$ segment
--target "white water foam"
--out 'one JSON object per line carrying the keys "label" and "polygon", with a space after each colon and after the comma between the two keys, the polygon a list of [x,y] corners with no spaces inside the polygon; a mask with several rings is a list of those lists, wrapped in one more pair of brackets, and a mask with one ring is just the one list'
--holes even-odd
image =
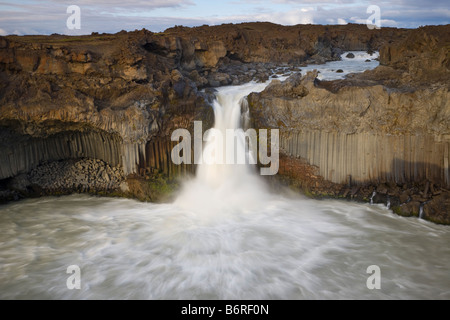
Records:
{"label": "white water foam", "polygon": [[[345,79],[346,76],[351,73],[359,73],[376,68],[379,64],[378,60],[379,56],[379,52],[375,52],[371,55],[366,52],[356,51],[350,51],[342,54],[341,57],[342,61],[336,61],[328,62],[322,65],[310,65],[306,67],[302,67],[301,70],[302,74],[315,69],[319,71],[318,78],[320,80],[332,80]],[[354,54],[355,58],[349,58],[345,57],[350,53]],[[336,72],[339,70],[343,71],[340,73]],[[366,60],[370,60],[367,63]]]}

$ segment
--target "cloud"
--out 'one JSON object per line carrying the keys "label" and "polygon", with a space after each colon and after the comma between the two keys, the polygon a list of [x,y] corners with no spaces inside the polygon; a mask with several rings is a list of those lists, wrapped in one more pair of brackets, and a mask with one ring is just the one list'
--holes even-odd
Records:
{"label": "cloud", "polygon": [[0,36],[4,36],[9,34],[5,31],[5,30],[0,28]]}
{"label": "cloud", "polygon": [[[136,11],[139,10],[153,10],[161,8],[173,8],[180,7],[188,5],[195,5],[191,0],[153,0],[149,1],[143,0],[97,0],[78,0],[75,4],[81,7],[100,8],[105,11],[114,11],[117,9],[124,9]],[[50,0],[47,2],[51,2],[59,4],[62,2],[58,0]],[[69,4],[65,4],[66,6]]]}
{"label": "cloud", "polygon": [[357,1],[357,0],[309,0],[272,0],[272,2],[277,3],[299,4],[319,4],[323,5],[324,4],[342,4],[353,3]]}
{"label": "cloud", "polygon": [[[154,0],[150,1],[138,0],[81,0],[64,3],[56,0],[29,0],[25,2],[0,2],[0,29],[4,32],[12,32],[23,34],[49,34],[53,33],[70,34],[88,34],[94,31],[112,33],[122,30],[132,30],[145,28],[154,31],[162,31],[175,25],[196,26],[204,24],[212,24],[266,21],[284,25],[307,24],[344,24],[349,22],[365,24],[369,15],[366,11],[370,1],[354,0],[268,0],[259,1],[251,0],[221,3],[213,2],[207,6],[199,0]],[[394,0],[390,1],[378,0],[377,4],[381,9],[382,26],[409,27],[431,24],[450,24],[450,10],[447,0],[436,0],[431,6],[427,0]],[[66,28],[67,15],[66,11],[67,5],[75,2],[81,9],[81,30],[71,31]]]}
{"label": "cloud", "polygon": [[279,24],[286,25],[309,24],[314,24],[314,16],[312,8],[301,8],[303,9],[298,9],[287,12],[279,12],[274,14],[262,15],[259,17],[260,21],[267,21]]}
{"label": "cloud", "polygon": [[310,8],[304,8],[300,9],[297,9],[286,12],[280,12],[262,13],[243,15],[237,15],[220,17],[216,17],[209,20],[209,23],[212,24],[229,23],[230,22],[235,23],[246,22],[259,21],[270,22],[283,25],[311,24],[315,23],[314,22],[313,13],[314,9]]}
{"label": "cloud", "polygon": [[189,0],[153,0],[149,1],[135,0],[114,0],[110,1],[106,0],[95,1],[89,0],[82,0],[76,3],[80,8],[84,8],[104,14],[113,14],[117,16],[129,16],[130,14],[141,13],[147,13],[158,9],[171,8],[173,9],[180,8],[187,6],[195,5],[195,3]]}
{"label": "cloud", "polygon": [[141,15],[145,13],[150,13],[159,9],[170,8],[174,10],[194,5],[191,0],[154,0],[150,1],[136,0],[99,0],[95,1],[91,0],[81,0],[69,2],[69,4],[75,3],[81,8],[81,30],[72,30],[67,29],[66,22],[68,15],[66,11],[68,4],[56,0],[31,0],[27,3],[15,2],[0,2],[0,28],[4,29],[13,30],[18,34],[49,34],[53,33],[70,34],[88,34],[94,31],[101,32],[115,32],[125,29],[129,30],[140,29],[149,25],[149,19],[136,18],[136,15]]}

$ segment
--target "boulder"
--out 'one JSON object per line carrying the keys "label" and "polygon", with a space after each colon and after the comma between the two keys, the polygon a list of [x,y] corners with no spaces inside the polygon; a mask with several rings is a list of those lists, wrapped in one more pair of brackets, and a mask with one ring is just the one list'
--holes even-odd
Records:
{"label": "boulder", "polygon": [[425,203],[424,208],[424,218],[432,221],[436,223],[445,224],[450,224],[450,191],[445,191],[439,195],[434,197],[429,201]]}
{"label": "boulder", "polygon": [[421,205],[420,202],[412,201],[410,202],[393,208],[393,209],[395,213],[401,216],[408,217],[416,216],[417,217],[419,216],[420,208]]}

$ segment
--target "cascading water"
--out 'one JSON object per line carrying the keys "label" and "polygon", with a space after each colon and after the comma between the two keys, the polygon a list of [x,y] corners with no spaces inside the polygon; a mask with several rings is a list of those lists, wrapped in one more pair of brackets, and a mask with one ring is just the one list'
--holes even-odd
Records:
{"label": "cascading water", "polygon": [[374,203],[374,199],[377,194],[377,193],[378,192],[374,191],[371,196],[370,199],[370,204],[373,205]]}
{"label": "cascading water", "polygon": [[419,209],[419,219],[423,219],[424,213],[424,209],[425,203],[421,203]]}
{"label": "cascading water", "polygon": [[[215,160],[213,164],[202,163],[198,168],[196,178],[185,185],[184,190],[174,203],[181,208],[204,213],[210,216],[224,213],[229,214],[258,208],[270,195],[257,175],[255,166],[241,164],[221,164],[225,158],[226,152],[231,152],[224,143],[222,155],[214,152],[212,156]],[[266,83],[249,83],[242,86],[220,88],[217,94],[217,98],[214,103],[215,123],[214,129],[220,131],[225,138],[227,129],[235,130],[238,134],[235,153],[246,152],[245,147],[244,133],[241,127],[241,107],[242,99],[252,92],[262,91],[267,85]],[[204,147],[203,158],[210,157],[215,145],[215,139],[210,139]],[[247,152],[248,157],[256,157]]]}
{"label": "cascading water", "polygon": [[[448,227],[414,219],[406,219],[393,214],[383,205],[368,205],[342,201],[314,200],[268,192],[254,166],[240,165],[201,164],[195,179],[187,182],[174,204],[142,203],[127,199],[113,199],[78,195],[32,199],[0,206],[0,299],[330,299],[450,299],[449,261],[450,257],[450,233]],[[263,90],[265,84],[249,84],[239,87],[219,88],[215,105],[216,130],[240,128],[240,100],[251,92]],[[382,290],[369,290],[366,284],[368,266],[380,266]],[[81,268],[81,290],[68,290],[66,285],[69,275],[66,271],[72,264]],[[204,147],[207,154],[209,141]]]}

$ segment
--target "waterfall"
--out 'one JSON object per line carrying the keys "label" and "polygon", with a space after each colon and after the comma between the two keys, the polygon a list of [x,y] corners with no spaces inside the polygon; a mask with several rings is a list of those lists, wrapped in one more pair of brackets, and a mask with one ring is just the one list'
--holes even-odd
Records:
{"label": "waterfall", "polygon": [[425,203],[421,203],[420,205],[419,214],[419,219],[423,219],[424,213],[424,207]]}
{"label": "waterfall", "polygon": [[378,192],[374,191],[370,199],[370,204],[373,205],[374,204],[374,200],[373,202],[375,195],[376,197],[377,193]]}
{"label": "waterfall", "polygon": [[[248,164],[226,164],[222,161],[231,150],[227,143],[223,143],[221,150],[217,147],[216,138],[213,131],[204,134],[203,162],[198,167],[196,176],[193,180],[186,182],[182,191],[174,203],[179,206],[192,212],[208,214],[224,212],[233,213],[257,209],[264,201],[270,197],[262,181],[257,175],[256,166]],[[251,83],[244,85],[219,88],[213,105],[215,116],[214,130],[218,130],[225,138],[227,129],[236,130],[236,142],[232,144],[235,149],[235,155],[245,151],[247,160],[257,157],[246,150],[245,136],[242,128],[241,107],[244,98],[252,92],[260,92],[266,87],[267,83]]]}

